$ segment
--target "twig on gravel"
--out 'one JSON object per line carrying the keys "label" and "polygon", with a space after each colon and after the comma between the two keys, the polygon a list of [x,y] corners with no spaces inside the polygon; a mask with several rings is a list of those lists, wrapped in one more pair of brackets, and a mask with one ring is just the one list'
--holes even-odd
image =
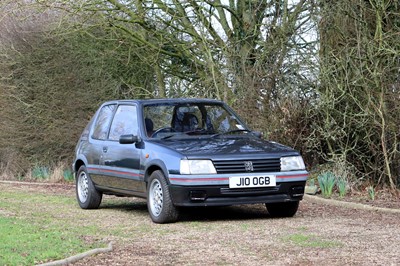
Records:
{"label": "twig on gravel", "polygon": [[98,248],[94,249],[69,257],[65,259],[55,261],[42,264],[38,265],[41,266],[53,266],[66,265],[70,264],[87,257],[101,253],[105,253],[113,250],[112,245],[112,243],[110,242],[107,248]]}

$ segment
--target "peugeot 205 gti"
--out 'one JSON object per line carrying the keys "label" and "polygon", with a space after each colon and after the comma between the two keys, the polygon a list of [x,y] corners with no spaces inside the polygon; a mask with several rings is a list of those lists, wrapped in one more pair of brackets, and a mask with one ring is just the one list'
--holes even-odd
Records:
{"label": "peugeot 205 gti", "polygon": [[298,152],[286,146],[271,141],[261,140],[261,133],[251,131],[232,109],[221,101],[204,99],[156,99],[152,100],[130,100],[110,101],[102,104],[84,130],[77,144],[73,168],[76,180],[76,194],[80,208],[87,209],[99,208],[103,194],[141,197],[147,199],[148,210],[151,218],[155,223],[175,222],[179,216],[180,207],[201,206],[219,206],[263,203],[271,217],[291,217],[298,211],[299,201],[303,198],[305,183],[308,175],[302,158]]}

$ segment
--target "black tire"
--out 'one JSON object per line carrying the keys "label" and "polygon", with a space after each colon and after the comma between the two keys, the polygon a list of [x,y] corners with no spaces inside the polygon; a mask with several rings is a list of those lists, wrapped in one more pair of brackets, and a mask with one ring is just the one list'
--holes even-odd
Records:
{"label": "black tire", "polygon": [[295,201],[291,202],[273,203],[267,203],[266,206],[268,212],[271,216],[272,217],[293,217],[296,213],[298,209],[299,205],[299,201]]}
{"label": "black tire", "polygon": [[83,209],[97,209],[101,203],[102,197],[102,193],[97,190],[96,189],[89,175],[85,166],[81,166],[78,171],[76,178],[76,195],[79,206]]}
{"label": "black tire", "polygon": [[179,216],[179,212],[176,206],[174,206],[172,200],[170,196],[169,188],[165,178],[161,171],[157,170],[152,173],[149,179],[147,189],[147,204],[149,213],[151,218],[154,223],[167,223],[176,222]]}

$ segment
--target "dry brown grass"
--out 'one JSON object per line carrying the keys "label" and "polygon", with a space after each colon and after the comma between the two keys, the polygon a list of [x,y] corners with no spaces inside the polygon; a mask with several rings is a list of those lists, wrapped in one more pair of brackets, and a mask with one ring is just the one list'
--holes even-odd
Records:
{"label": "dry brown grass", "polygon": [[[62,183],[67,181],[65,178],[65,170],[70,168],[69,164],[65,162],[59,162],[58,164],[52,167],[47,167],[35,166],[26,171],[19,174],[10,169],[14,168],[6,164],[4,165],[0,165],[0,180],[21,181],[47,183]],[[46,170],[45,174],[40,172],[41,168],[42,169]]]}

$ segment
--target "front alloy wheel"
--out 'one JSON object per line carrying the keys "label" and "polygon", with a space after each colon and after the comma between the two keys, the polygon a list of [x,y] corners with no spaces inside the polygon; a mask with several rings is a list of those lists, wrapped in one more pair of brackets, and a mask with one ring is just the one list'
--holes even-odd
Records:
{"label": "front alloy wheel", "polygon": [[163,193],[160,181],[158,179],[154,179],[151,183],[150,185],[149,194],[149,202],[150,208],[151,213],[155,216],[159,216],[161,214],[163,206]]}
{"label": "front alloy wheel", "polygon": [[77,182],[77,193],[79,201],[83,203],[87,201],[88,195],[89,186],[88,184],[89,182],[87,174],[83,171],[79,173],[79,174]]}
{"label": "front alloy wheel", "polygon": [[174,222],[178,219],[179,213],[177,207],[173,205],[172,199],[171,199],[168,185],[164,176],[161,171],[156,171],[151,174],[148,185],[147,198],[147,203],[150,216],[153,222],[158,223],[165,223]]}
{"label": "front alloy wheel", "polygon": [[82,209],[94,209],[98,208],[101,202],[102,198],[102,193],[97,190],[94,185],[87,171],[85,166],[81,166],[78,171],[76,181],[76,193],[77,199],[79,204]]}

